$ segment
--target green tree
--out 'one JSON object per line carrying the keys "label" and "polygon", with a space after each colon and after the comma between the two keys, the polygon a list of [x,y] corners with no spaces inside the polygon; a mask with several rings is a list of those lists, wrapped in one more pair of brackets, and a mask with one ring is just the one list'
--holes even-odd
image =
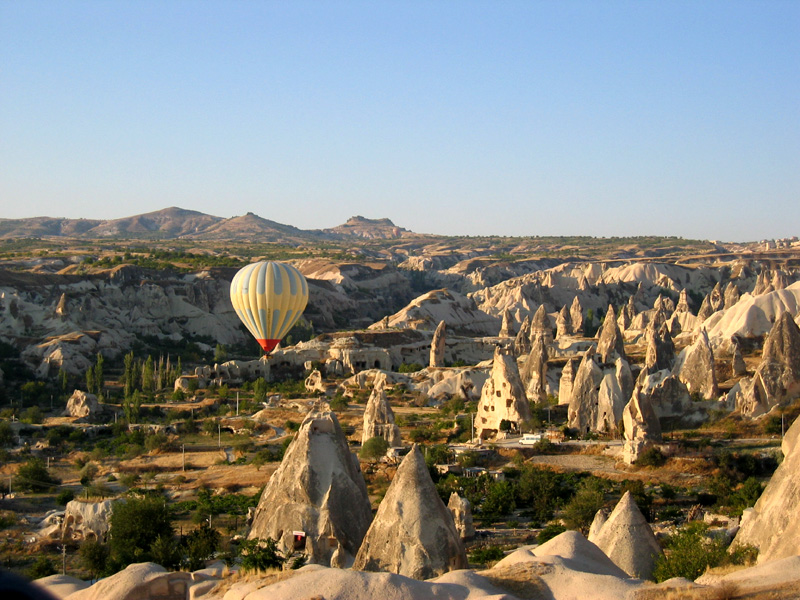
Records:
{"label": "green tree", "polygon": [[104,572],[107,566],[109,555],[109,549],[107,545],[93,539],[88,539],[81,543],[78,553],[82,564],[91,574],[91,579],[95,579]]}
{"label": "green tree", "polygon": [[152,356],[148,355],[143,367],[142,368],[141,376],[142,380],[141,387],[142,391],[146,393],[153,393],[155,390],[155,368]]}
{"label": "green tree", "polygon": [[224,363],[227,359],[227,352],[225,348],[221,343],[217,343],[215,348],[214,355],[214,363]]}
{"label": "green tree", "polygon": [[110,522],[110,545],[112,554],[116,562],[123,567],[134,562],[145,562],[151,558],[150,548],[159,536],[173,537],[171,514],[163,498],[155,496],[145,496],[138,498],[130,498],[125,502],[116,503]]}
{"label": "green tree", "polygon": [[664,554],[657,559],[654,572],[655,579],[659,582],[675,577],[683,577],[693,580],[700,576],[710,566],[717,566],[723,561],[726,555],[725,545],[721,540],[713,539],[706,537],[707,524],[700,522],[692,522],[670,538],[666,545]]}
{"label": "green tree", "polygon": [[50,490],[51,488],[60,483],[60,480],[52,476],[47,468],[43,459],[38,457],[33,457],[20,466],[13,481],[13,487],[19,490],[35,492],[42,492]]}
{"label": "green tree", "polygon": [[44,420],[44,414],[39,406],[32,406],[25,409],[20,416],[20,421],[31,424],[41,424]]}
{"label": "green tree", "polygon": [[11,424],[6,421],[0,421],[0,447],[8,447],[13,446],[15,442],[16,436],[12,427]]}
{"label": "green tree", "polygon": [[602,490],[602,484],[594,478],[590,478],[583,481],[574,495],[564,508],[563,520],[568,528],[581,530],[587,532],[596,513],[604,504],[604,494]]}
{"label": "green tree", "polygon": [[277,569],[281,568],[286,559],[278,550],[276,541],[271,538],[262,539],[254,538],[242,542],[240,546],[241,566],[243,572],[265,570],[272,568]]}
{"label": "green tree", "polygon": [[59,388],[62,394],[66,394],[68,389],[69,381],[68,374],[63,368],[59,368],[58,375],[57,379],[58,379]]}
{"label": "green tree", "polygon": [[264,401],[266,397],[267,387],[267,381],[263,378],[257,378],[253,385],[253,398],[256,403],[260,403]]}
{"label": "green tree", "polygon": [[126,418],[129,423],[137,423],[139,418],[142,401],[141,393],[137,390],[134,390],[130,396],[126,396],[123,400],[122,407],[125,414]]}
{"label": "green tree", "polygon": [[87,392],[91,394],[95,394],[96,387],[95,378],[95,372],[94,367],[90,365],[86,372],[86,382]]}
{"label": "green tree", "polygon": [[150,548],[150,553],[152,561],[168,570],[177,570],[180,566],[182,558],[181,546],[173,536],[169,535],[159,535],[152,544]]}
{"label": "green tree", "polygon": [[[54,562],[50,557],[43,555],[39,555],[27,573],[28,577],[33,580],[53,575],[57,573],[56,567]],[[13,591],[10,596],[14,597]]]}
{"label": "green tree", "polygon": [[193,571],[204,567],[207,559],[212,558],[214,553],[220,548],[220,536],[219,532],[211,527],[208,522],[203,522],[200,526],[188,535],[185,542],[187,556],[188,570]]}
{"label": "green tree", "polygon": [[360,458],[371,461],[377,461],[385,455],[389,447],[388,443],[382,436],[377,436],[367,439],[362,446],[360,453]]}
{"label": "green tree", "polygon": [[94,368],[94,376],[96,393],[98,396],[102,394],[104,389],[105,384],[104,365],[104,358],[102,354],[98,352],[97,356],[96,361]]}

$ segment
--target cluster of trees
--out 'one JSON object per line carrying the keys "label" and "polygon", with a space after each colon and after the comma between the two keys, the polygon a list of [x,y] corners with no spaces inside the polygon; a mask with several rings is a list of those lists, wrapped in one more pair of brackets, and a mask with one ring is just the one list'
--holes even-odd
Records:
{"label": "cluster of trees", "polygon": [[180,356],[174,366],[169,357],[160,356],[157,363],[150,354],[143,360],[135,357],[133,351],[124,356],[124,367],[121,380],[124,390],[124,397],[130,397],[134,391],[139,391],[145,394],[153,394],[157,390],[165,388],[177,379],[182,373],[182,366]]}

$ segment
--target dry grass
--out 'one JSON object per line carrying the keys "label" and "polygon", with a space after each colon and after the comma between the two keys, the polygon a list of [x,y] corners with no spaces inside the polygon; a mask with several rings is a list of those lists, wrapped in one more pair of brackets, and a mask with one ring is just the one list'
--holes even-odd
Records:
{"label": "dry grass", "polygon": [[298,572],[293,570],[268,569],[266,570],[261,570],[242,572],[243,571],[223,572],[224,579],[208,593],[208,597],[223,597],[234,585],[247,584],[253,584],[256,590],[290,578]]}

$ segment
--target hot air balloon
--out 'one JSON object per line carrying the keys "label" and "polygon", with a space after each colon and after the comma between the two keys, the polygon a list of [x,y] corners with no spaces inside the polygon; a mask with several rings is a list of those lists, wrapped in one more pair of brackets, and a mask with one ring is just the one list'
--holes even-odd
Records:
{"label": "hot air balloon", "polygon": [[308,285],[303,275],[293,266],[279,262],[263,261],[248,265],[238,271],[231,282],[230,293],[232,304],[238,316],[266,353],[271,352],[297,321],[305,309],[308,299]]}

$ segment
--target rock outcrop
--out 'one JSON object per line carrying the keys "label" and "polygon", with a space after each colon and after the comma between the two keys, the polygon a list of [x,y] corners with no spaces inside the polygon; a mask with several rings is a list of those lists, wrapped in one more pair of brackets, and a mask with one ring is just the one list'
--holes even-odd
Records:
{"label": "rock outcrop", "polygon": [[577,295],[573,299],[570,309],[570,318],[572,325],[572,333],[577,334],[583,333],[584,329],[584,320],[583,309]]}
{"label": "rock outcrop", "polygon": [[429,579],[452,570],[467,568],[467,561],[465,551],[451,514],[439,497],[422,454],[415,445],[402,461],[391,484],[379,506],[373,522],[364,538],[353,565],[354,569],[365,571],[386,571],[421,580]]}
{"label": "rock outcrop", "polygon": [[331,412],[312,412],[307,415],[293,441],[287,449],[280,466],[270,479],[259,501],[249,534],[250,538],[275,538],[280,552],[291,553],[295,547],[294,531],[305,532],[305,551],[310,563],[329,565],[336,545],[331,543],[334,539],[351,557],[355,555],[370,524],[372,513],[365,483],[356,458],[350,450],[335,414]]}
{"label": "rock outcrop", "polygon": [[632,577],[651,580],[656,560],[662,551],[650,527],[628,491],[623,496],[606,521],[593,541],[615,564]]}
{"label": "rock outcrop", "polygon": [[751,381],[741,380],[741,391],[737,396],[737,409],[746,416],[757,416],[769,411],[775,406],[785,404],[800,394],[800,329],[787,311],[783,312],[776,320],[765,340],[761,360]]}
{"label": "rock outcrop", "polygon": [[572,359],[568,359],[562,370],[561,376],[559,380],[558,403],[560,405],[569,405],[572,398],[572,392],[575,375],[575,371]]}
{"label": "rock outcrop", "polygon": [[385,388],[385,378],[377,379],[364,411],[362,444],[372,437],[382,437],[387,441],[390,447],[401,447],[402,443],[399,427],[395,423],[394,414],[388,400]]}
{"label": "rock outcrop", "polygon": [[75,417],[89,421],[96,419],[104,412],[103,406],[99,402],[95,395],[76,389],[68,400],[64,416]]}
{"label": "rock outcrop", "polygon": [[532,402],[544,402],[547,398],[547,366],[548,356],[547,347],[543,335],[538,335],[533,339],[531,350],[523,365],[520,374],[527,396]]}
{"label": "rock outcrop", "polygon": [[572,332],[572,325],[570,313],[566,305],[563,305],[556,319],[556,339],[560,339],[571,334]]}
{"label": "rock outcrop", "polygon": [[516,362],[513,357],[505,353],[501,348],[497,348],[495,352],[491,374],[484,384],[481,392],[475,424],[476,432],[479,438],[484,439],[501,431],[502,421],[508,421],[512,429],[518,430],[522,423],[530,419],[531,415],[528,401]]}
{"label": "rock outcrop", "polygon": [[702,328],[693,344],[683,350],[677,359],[673,371],[687,387],[691,395],[698,395],[701,399],[708,400],[715,399],[719,394],[714,361],[714,354],[706,329]]}
{"label": "rock outcrop", "polygon": [[105,541],[109,530],[111,514],[116,500],[106,500],[99,502],[83,502],[76,499],[68,502],[65,508],[61,536],[62,540],[77,542],[89,540]]}
{"label": "rock outcrop", "polygon": [[577,370],[573,384],[570,404],[568,410],[568,424],[570,428],[577,429],[581,435],[593,429],[597,420],[597,398],[600,385],[603,379],[603,372],[597,362],[594,348],[590,348],[585,354]]}
{"label": "rock outcrop", "polygon": [[531,343],[538,337],[542,337],[546,345],[552,343],[553,339],[553,332],[550,322],[550,318],[547,313],[544,304],[541,304],[535,312],[531,321],[531,329],[530,333],[531,339]]}
{"label": "rock outcrop", "polygon": [[446,325],[445,321],[441,321],[438,325],[433,335],[430,352],[429,362],[429,366],[433,368],[441,367],[445,366],[444,361],[446,337]]}
{"label": "rock outcrop", "polygon": [[498,337],[505,338],[509,338],[514,337],[516,332],[514,330],[513,322],[513,318],[509,309],[503,311],[501,327]]}
{"label": "rock outcrop", "polygon": [[530,352],[531,346],[531,324],[530,317],[526,316],[523,321],[512,345],[513,353],[518,356],[521,356]]}
{"label": "rock outcrop", "polygon": [[673,341],[666,324],[656,329],[654,322],[647,326],[645,334],[647,346],[644,368],[650,373],[665,369],[672,369],[675,359],[675,349]]}
{"label": "rock outcrop", "polygon": [[605,317],[599,336],[597,350],[597,354],[601,363],[608,363],[613,362],[618,357],[625,359],[624,341],[615,317],[613,306],[609,305]]}
{"label": "rock outcrop", "polygon": [[469,540],[475,537],[475,531],[473,523],[471,504],[467,498],[459,496],[456,492],[452,492],[447,506],[452,515],[457,532],[462,540]]}
{"label": "rock outcrop", "polygon": [[724,293],[724,297],[723,310],[733,307],[739,300],[741,296],[739,288],[733,282],[729,282],[725,289]]}
{"label": "rock outcrop", "polygon": [[800,554],[800,519],[797,518],[800,513],[800,417],[791,425],[782,442],[783,461],[776,470],[753,508],[745,510],[742,516],[740,528],[732,544],[733,548],[749,545],[759,548],[758,564]]}
{"label": "rock outcrop", "polygon": [[659,421],[647,395],[641,394],[640,388],[635,388],[630,401],[625,407],[622,418],[624,435],[623,454],[623,460],[629,464],[633,464],[648,447],[661,442],[661,429]]}

